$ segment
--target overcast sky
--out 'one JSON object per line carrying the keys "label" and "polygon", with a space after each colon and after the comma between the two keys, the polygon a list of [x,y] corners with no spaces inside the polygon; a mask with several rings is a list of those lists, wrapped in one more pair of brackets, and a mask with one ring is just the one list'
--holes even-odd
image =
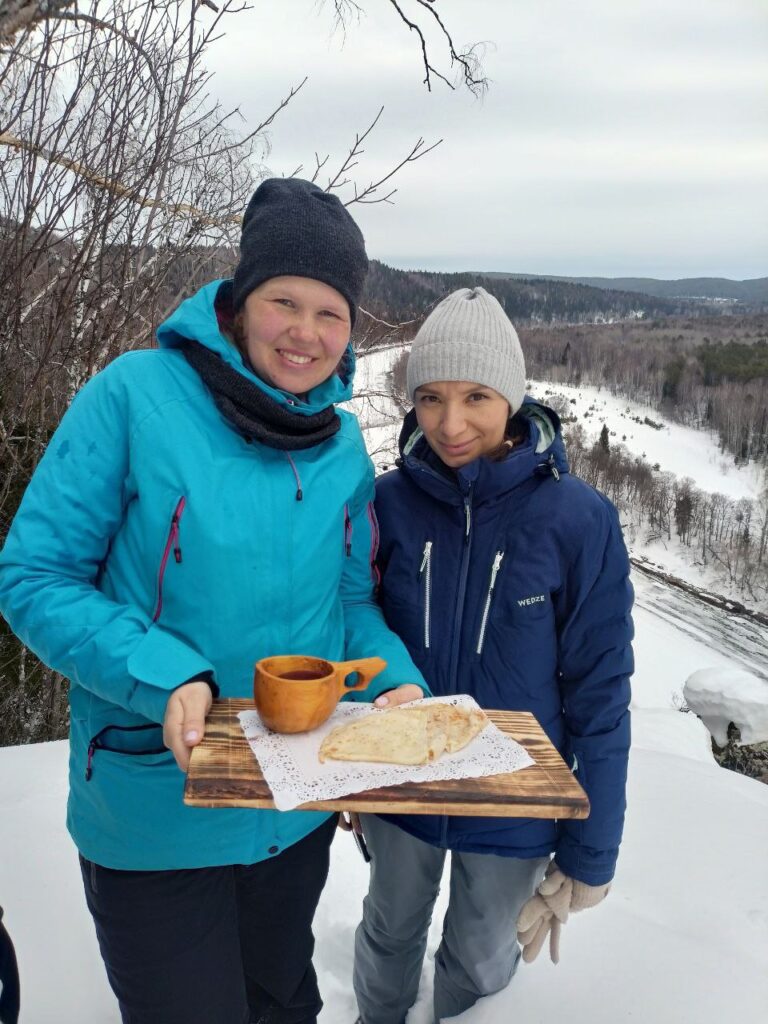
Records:
{"label": "overcast sky", "polygon": [[[399,172],[394,205],[352,206],[372,256],[399,267],[453,270],[500,270],[543,274],[676,277],[705,275],[738,278],[768,276],[768,2],[760,0],[437,0],[436,6],[458,45],[486,40],[484,68],[492,83],[483,101],[434,81],[431,94],[424,86],[418,41],[399,20],[389,0],[359,0],[364,15],[348,23],[346,33],[334,32],[332,0],[253,0],[255,8],[229,20],[229,35],[212,47],[208,64],[216,73],[212,88],[226,106],[239,105],[248,124],[256,126],[305,74],[310,80],[272,126],[265,163],[272,174],[291,174],[300,164],[311,178],[316,152],[335,168],[382,104],[385,113],[355,173],[362,186],[383,173],[406,154],[417,138],[444,141],[434,152]],[[444,46],[431,36],[433,62],[449,75]],[[399,0],[409,14],[418,10],[415,0]]]}

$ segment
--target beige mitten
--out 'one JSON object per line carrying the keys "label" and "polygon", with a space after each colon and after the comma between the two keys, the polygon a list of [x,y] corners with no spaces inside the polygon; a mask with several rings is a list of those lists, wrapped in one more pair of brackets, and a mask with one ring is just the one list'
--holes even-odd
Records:
{"label": "beige mitten", "polygon": [[550,930],[553,914],[541,896],[536,893],[526,902],[521,910],[517,920],[517,938],[522,947],[522,954],[524,962],[532,962],[540,951]]}
{"label": "beige mitten", "polygon": [[524,962],[532,962],[537,956],[549,934],[550,958],[554,964],[559,963],[559,944],[561,925],[567,922],[569,912],[576,912],[596,905],[604,899],[610,888],[610,882],[596,887],[566,877],[553,860],[547,869],[545,877],[534,894],[523,906],[517,920],[518,940],[522,946],[522,954]]}
{"label": "beige mitten", "polygon": [[595,906],[603,900],[607,895],[610,889],[610,883],[606,883],[602,885],[594,886],[579,881],[573,880],[573,889],[570,907],[571,911],[575,912]]}

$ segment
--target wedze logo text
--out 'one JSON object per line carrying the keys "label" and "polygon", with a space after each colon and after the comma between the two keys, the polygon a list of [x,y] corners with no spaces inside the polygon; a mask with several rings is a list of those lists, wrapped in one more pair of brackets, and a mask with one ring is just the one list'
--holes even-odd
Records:
{"label": "wedze logo text", "polygon": [[528,597],[518,600],[517,602],[520,607],[532,605],[538,603],[544,603],[546,600],[546,596],[542,594]]}

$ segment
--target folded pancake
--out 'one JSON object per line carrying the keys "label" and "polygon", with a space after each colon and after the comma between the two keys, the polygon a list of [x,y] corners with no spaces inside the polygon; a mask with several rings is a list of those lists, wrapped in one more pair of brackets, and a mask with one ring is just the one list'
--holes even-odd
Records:
{"label": "folded pancake", "polygon": [[476,709],[470,710],[438,703],[371,713],[362,719],[334,728],[320,745],[319,758],[322,763],[328,759],[352,761],[382,762],[406,765],[420,765],[430,763],[446,752],[451,753],[462,749],[484,728],[488,720],[484,713]]}

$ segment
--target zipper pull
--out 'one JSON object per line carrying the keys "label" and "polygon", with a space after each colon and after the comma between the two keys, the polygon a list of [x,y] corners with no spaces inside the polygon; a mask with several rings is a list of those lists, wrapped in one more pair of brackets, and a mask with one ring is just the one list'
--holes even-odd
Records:
{"label": "zipper pull", "polygon": [[346,556],[350,558],[352,548],[351,539],[352,529],[350,516],[349,518],[348,506],[345,505],[344,513],[345,519],[344,518],[345,532],[345,546]]}
{"label": "zipper pull", "polygon": [[498,573],[504,556],[504,552],[498,551],[496,553],[492,567],[491,579],[490,584],[489,593],[493,592],[495,586],[496,578]]}
{"label": "zipper pull", "polygon": [[550,453],[549,459],[548,460],[550,469],[553,477],[557,483],[560,479],[560,474],[556,466],[554,453]]}
{"label": "zipper pull", "polygon": [[497,551],[494,557],[489,584],[484,607],[476,649],[478,655],[482,654],[488,621],[497,574],[498,574],[504,555],[504,551]]}
{"label": "zipper pull", "polygon": [[423,557],[419,571],[419,575],[422,575],[428,563],[430,558],[432,545],[432,541],[428,540],[425,544],[423,553]]}
{"label": "zipper pull", "polygon": [[464,500],[466,525],[465,528],[465,543],[468,543],[471,529],[471,500],[469,496]]}
{"label": "zipper pull", "polygon": [[178,564],[182,562],[182,554],[180,546],[179,529],[179,525],[180,517],[178,513],[175,513],[172,519],[173,552],[175,561]]}
{"label": "zipper pull", "polygon": [[85,774],[85,778],[86,782],[90,781],[92,774],[92,764],[96,746],[95,742],[93,740],[88,744],[87,755],[87,764]]}

